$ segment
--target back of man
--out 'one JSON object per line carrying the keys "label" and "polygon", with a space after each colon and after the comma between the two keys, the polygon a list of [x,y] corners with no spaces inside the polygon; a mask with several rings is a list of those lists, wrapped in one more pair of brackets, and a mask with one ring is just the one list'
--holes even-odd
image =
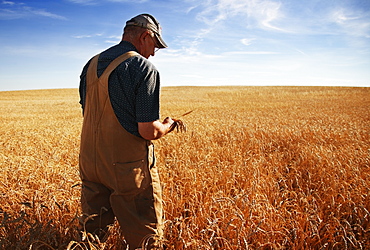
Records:
{"label": "back of man", "polygon": [[80,88],[81,104],[83,108],[84,119],[81,137],[80,162],[80,172],[82,183],[81,204],[83,213],[81,225],[86,231],[102,236],[107,231],[107,225],[112,224],[116,216],[130,249],[134,249],[143,245],[145,239],[149,239],[149,248],[154,247],[151,243],[162,236],[162,214],[161,191],[158,171],[155,165],[153,145],[150,140],[159,138],[171,131],[174,123],[171,118],[166,118],[163,122],[159,122],[159,73],[147,59],[150,55],[154,55],[154,49],[167,47],[161,37],[159,24],[152,15],[143,14],[133,18],[126,23],[125,32],[121,43],[112,47],[90,60],[83,70],[81,75]]}

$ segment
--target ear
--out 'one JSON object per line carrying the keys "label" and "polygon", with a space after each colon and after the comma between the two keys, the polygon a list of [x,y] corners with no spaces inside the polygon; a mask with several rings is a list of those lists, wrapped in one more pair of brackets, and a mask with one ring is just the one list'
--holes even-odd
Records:
{"label": "ear", "polygon": [[149,32],[150,31],[146,30],[144,32],[143,31],[139,37],[140,43],[143,44],[147,36],[147,35]]}

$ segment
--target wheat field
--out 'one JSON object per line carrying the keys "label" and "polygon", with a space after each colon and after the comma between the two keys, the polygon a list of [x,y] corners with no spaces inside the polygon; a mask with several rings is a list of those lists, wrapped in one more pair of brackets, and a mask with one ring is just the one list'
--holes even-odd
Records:
{"label": "wheat field", "polygon": [[[165,235],[164,244],[170,249],[370,249],[370,88],[321,87],[162,87],[161,115],[176,118],[189,111],[193,112],[181,118],[187,125],[187,133],[172,133],[154,143],[163,187],[165,218]],[[80,183],[78,171],[79,140],[82,118],[77,89],[0,92],[1,117],[0,148],[0,249],[124,249],[124,242],[116,224],[110,228],[110,237],[104,242],[89,236],[86,243],[79,242],[77,226],[80,211],[79,202]]]}

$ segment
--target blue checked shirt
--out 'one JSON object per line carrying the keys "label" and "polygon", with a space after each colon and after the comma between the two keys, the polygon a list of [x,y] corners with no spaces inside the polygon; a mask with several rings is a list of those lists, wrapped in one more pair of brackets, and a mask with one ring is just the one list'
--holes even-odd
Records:
{"label": "blue checked shirt", "polygon": [[[138,131],[138,122],[151,122],[159,119],[160,115],[159,110],[160,80],[159,73],[153,64],[145,58],[141,56],[133,56],[122,63],[112,72],[109,78],[108,89],[112,107],[121,125],[129,132],[137,136],[141,137]],[[99,78],[107,66],[117,57],[129,51],[137,51],[135,47],[127,41],[123,41],[118,44],[106,50],[100,54],[98,62],[98,76]],[[80,95],[80,103],[84,109],[85,98],[86,94],[86,77],[87,71],[90,61],[84,67],[80,77],[80,85],[79,89]]]}

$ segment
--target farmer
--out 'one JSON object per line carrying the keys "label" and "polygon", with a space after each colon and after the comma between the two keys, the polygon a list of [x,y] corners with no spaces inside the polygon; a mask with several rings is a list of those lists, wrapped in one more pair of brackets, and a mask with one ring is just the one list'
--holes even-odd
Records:
{"label": "farmer", "polygon": [[158,139],[171,132],[176,124],[169,116],[160,123],[159,109],[160,83],[159,73],[153,64],[147,60],[151,56],[155,56],[155,50],[168,47],[161,37],[161,28],[157,20],[149,14],[141,14],[127,21],[122,38],[120,43],[109,48],[91,59],[85,66],[80,77],[80,102],[82,106],[84,119],[82,128],[79,165],[82,184],[81,203],[83,215],[80,219],[81,230],[93,233],[103,238],[107,231],[107,226],[113,223],[116,216],[125,239],[130,249],[140,248],[143,244],[149,244],[148,250],[157,245],[156,240],[162,236],[162,207],[160,182],[155,162],[152,140]]}

